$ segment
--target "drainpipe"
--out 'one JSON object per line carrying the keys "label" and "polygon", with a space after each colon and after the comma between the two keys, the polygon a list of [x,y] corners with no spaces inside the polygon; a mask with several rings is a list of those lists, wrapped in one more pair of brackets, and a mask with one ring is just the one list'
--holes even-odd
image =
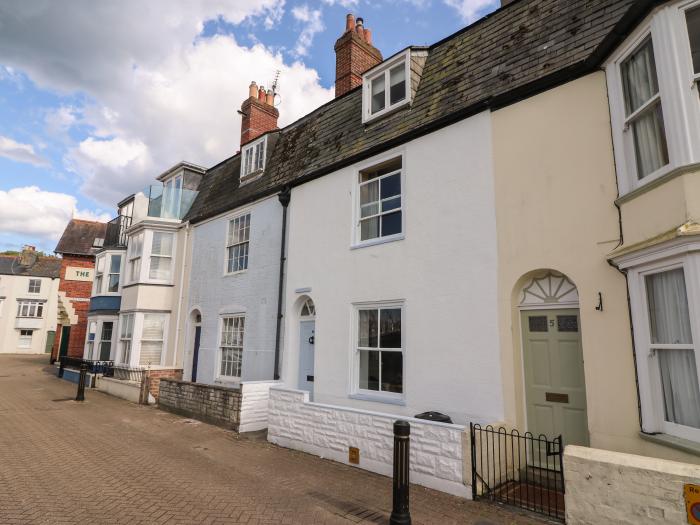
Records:
{"label": "drainpipe", "polygon": [[279,283],[278,284],[278,304],[276,326],[275,355],[274,356],[274,380],[280,380],[279,368],[280,348],[280,341],[282,314],[282,306],[284,286],[284,270],[286,259],[285,255],[286,247],[287,211],[291,196],[291,188],[287,185],[278,196],[280,202],[283,208],[282,213],[282,230],[280,256]]}
{"label": "drainpipe", "polygon": [[[173,362],[173,367],[177,367],[178,352],[178,348],[180,341],[180,332],[182,328],[180,320],[183,298],[185,289],[185,285],[184,281],[186,273],[187,256],[189,252],[189,245],[190,223],[186,222],[184,229],[184,247],[182,251],[182,262],[179,283],[179,287],[177,311],[175,322],[175,336]],[[183,357],[182,368],[184,373],[184,355],[185,349],[183,349]]]}

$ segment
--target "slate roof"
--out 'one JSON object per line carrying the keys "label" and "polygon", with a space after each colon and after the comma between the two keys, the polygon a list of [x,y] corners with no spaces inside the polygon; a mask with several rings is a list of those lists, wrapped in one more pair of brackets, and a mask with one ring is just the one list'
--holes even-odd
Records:
{"label": "slate roof", "polygon": [[489,108],[502,107],[595,70],[607,55],[658,1],[646,0],[517,0],[449,37],[431,46],[414,100],[410,105],[366,125],[362,124],[362,94],[361,87],[333,100],[271,136],[278,136],[274,149],[270,147],[264,177],[238,189],[239,154],[227,159],[207,172],[200,185],[199,194],[185,219],[195,223],[278,191],[284,186],[299,184],[386,150]]}
{"label": "slate roof", "polygon": [[59,254],[82,255],[93,255],[95,251],[94,247],[96,238],[105,239],[107,225],[106,223],[76,219],[72,219],[66,227],[54,251]]}
{"label": "slate roof", "polygon": [[30,267],[24,267],[19,264],[20,260],[19,255],[0,255],[0,275],[14,275],[34,277],[43,277],[58,278],[60,274],[61,263],[61,259],[54,257],[38,257],[34,264]]}

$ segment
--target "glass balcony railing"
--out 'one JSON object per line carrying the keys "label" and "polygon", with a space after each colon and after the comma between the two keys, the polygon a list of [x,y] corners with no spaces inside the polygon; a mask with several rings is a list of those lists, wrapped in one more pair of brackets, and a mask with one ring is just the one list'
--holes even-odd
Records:
{"label": "glass balcony railing", "polygon": [[148,215],[150,217],[173,219],[181,220],[188,212],[198,192],[197,191],[180,188],[166,188],[162,185],[151,185],[143,192],[149,196]]}

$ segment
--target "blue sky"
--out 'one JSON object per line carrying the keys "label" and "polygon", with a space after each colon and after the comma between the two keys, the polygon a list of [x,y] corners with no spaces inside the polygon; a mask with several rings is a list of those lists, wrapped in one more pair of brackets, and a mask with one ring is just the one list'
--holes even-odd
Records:
{"label": "blue sky", "polygon": [[359,0],[191,0],[180,2],[168,0],[62,0],[22,2],[0,0],[0,250],[16,249],[28,243],[50,252],[71,216],[104,220],[112,217],[117,200],[146,186],[160,173],[182,159],[209,167],[237,151],[241,126],[238,110],[251,80],[267,86],[280,69],[280,125],[288,124],[331,98],[335,71],[334,43],[343,31],[347,12],[363,17],[376,45],[386,57],[409,45],[432,44],[498,7],[498,0],[393,0],[370,2]]}

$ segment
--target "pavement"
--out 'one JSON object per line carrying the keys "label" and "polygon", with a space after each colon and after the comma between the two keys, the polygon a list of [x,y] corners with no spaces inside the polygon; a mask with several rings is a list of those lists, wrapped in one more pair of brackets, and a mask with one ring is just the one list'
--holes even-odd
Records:
{"label": "pavement", "polygon": [[[136,405],[94,390],[86,390],[86,402],[75,402],[76,384],[57,379],[47,356],[27,356],[0,354],[0,524],[257,524],[364,524],[387,524],[391,509],[391,479],[310,455],[274,446],[265,441],[242,438],[233,432],[161,411],[154,407]],[[543,525],[539,518],[482,502],[472,502],[418,486],[411,486],[411,512],[414,524]]]}

